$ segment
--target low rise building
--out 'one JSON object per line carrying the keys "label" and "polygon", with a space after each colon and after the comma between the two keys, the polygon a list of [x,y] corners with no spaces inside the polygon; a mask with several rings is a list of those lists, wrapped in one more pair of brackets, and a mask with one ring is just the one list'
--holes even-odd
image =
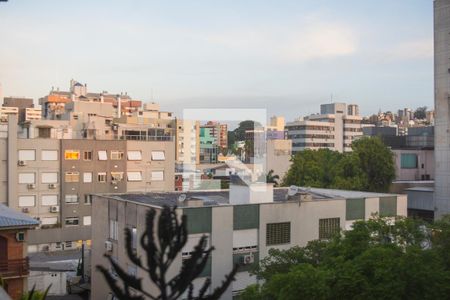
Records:
{"label": "low rise building", "polygon": [[[167,276],[175,276],[181,267],[183,259],[187,258],[202,235],[207,236],[208,244],[215,247],[210,259],[201,276],[194,281],[194,290],[198,290],[200,286],[208,277],[211,281],[210,290],[220,285],[225,275],[229,273],[235,263],[239,264],[240,268],[232,285],[220,299],[231,299],[249,285],[257,282],[256,277],[250,275],[249,270],[262,259],[267,256],[270,249],[288,249],[294,246],[305,246],[310,240],[327,239],[341,230],[350,229],[355,220],[367,220],[375,213],[389,217],[406,216],[407,210],[406,195],[399,195],[320,189],[302,189],[288,193],[288,188],[273,188],[272,185],[256,184],[249,187],[242,184],[233,183],[229,191],[208,191],[135,194],[131,193],[110,195],[98,194],[93,196],[93,232],[92,261],[109,269],[109,264],[103,255],[107,253],[121,266],[143,279],[142,284],[151,293],[155,293],[155,287],[149,280],[147,273],[137,268],[128,260],[125,249],[124,227],[130,228],[138,241],[145,230],[145,216],[149,209],[161,210],[164,205],[173,206],[178,205],[177,213],[187,216],[188,241],[174,262]],[[113,295],[100,272],[92,264],[92,299],[105,299]],[[138,242],[136,250],[138,256],[145,256],[144,251]]]}

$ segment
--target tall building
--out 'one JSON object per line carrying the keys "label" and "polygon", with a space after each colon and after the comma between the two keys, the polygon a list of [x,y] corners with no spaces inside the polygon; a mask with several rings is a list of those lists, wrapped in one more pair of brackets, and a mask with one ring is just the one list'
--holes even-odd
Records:
{"label": "tall building", "polygon": [[200,125],[199,121],[195,121],[176,119],[176,131],[175,135],[176,141],[175,145],[176,149],[176,164],[192,165],[196,165],[200,163]]}
{"label": "tall building", "polygon": [[228,135],[227,124],[222,124],[215,122],[210,121],[205,124],[200,126],[200,163],[218,163],[218,154],[228,148]]}
{"label": "tall building", "polygon": [[435,217],[440,218],[442,215],[450,213],[450,116],[450,105],[449,101],[450,97],[450,6],[450,0],[435,0],[434,5],[434,59],[435,101],[435,164]]}
{"label": "tall building", "polygon": [[333,103],[329,104],[321,104],[320,114],[314,114],[286,124],[288,139],[292,139],[292,149],[293,153],[307,149],[311,149],[315,150],[325,148],[341,152],[351,151],[351,144],[354,139],[362,135],[362,126],[361,124],[362,118],[359,114],[359,110],[357,105],[347,105],[344,103]]}

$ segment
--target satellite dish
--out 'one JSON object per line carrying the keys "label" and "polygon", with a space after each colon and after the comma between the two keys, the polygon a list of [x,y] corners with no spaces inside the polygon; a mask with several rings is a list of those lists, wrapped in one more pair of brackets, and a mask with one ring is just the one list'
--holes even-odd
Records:
{"label": "satellite dish", "polygon": [[184,202],[185,201],[187,197],[186,194],[180,194],[178,198],[179,203],[180,202]]}
{"label": "satellite dish", "polygon": [[291,185],[288,190],[288,196],[293,196],[297,194],[299,189],[297,186],[293,185]]}

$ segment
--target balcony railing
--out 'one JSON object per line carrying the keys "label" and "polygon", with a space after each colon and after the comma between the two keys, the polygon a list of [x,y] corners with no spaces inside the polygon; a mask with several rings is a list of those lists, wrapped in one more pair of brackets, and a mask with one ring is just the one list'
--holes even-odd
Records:
{"label": "balcony railing", "polygon": [[27,258],[19,259],[4,260],[0,260],[0,278],[17,277],[24,276],[29,274],[29,263],[28,256]]}

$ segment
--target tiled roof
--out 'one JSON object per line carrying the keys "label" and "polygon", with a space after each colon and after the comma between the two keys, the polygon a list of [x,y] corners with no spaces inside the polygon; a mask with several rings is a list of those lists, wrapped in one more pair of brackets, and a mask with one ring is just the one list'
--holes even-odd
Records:
{"label": "tiled roof", "polygon": [[10,227],[34,227],[38,225],[39,225],[39,221],[36,220],[26,215],[8,207],[2,204],[0,204],[0,229]]}

